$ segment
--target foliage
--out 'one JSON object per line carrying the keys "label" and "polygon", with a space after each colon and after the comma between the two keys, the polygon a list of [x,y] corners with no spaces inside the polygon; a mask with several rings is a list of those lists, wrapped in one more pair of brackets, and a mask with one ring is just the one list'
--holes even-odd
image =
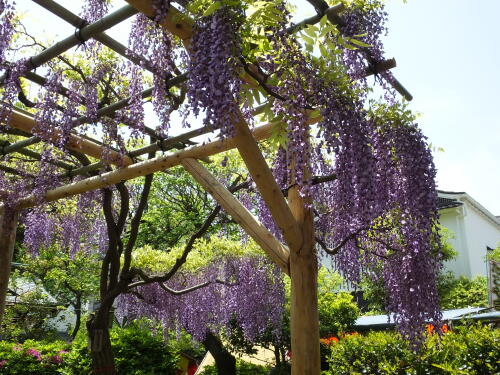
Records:
{"label": "foliage", "polygon": [[[22,375],[29,374],[52,375],[58,374],[73,375],[87,375],[92,372],[90,356],[87,343],[86,332],[82,330],[72,344],[61,341],[55,341],[51,342],[28,340],[21,344],[4,341],[0,341],[0,374],[11,375]],[[177,369],[179,345],[186,349],[186,342],[182,345],[174,341],[166,343],[163,338],[163,332],[159,326],[143,320],[143,321],[134,322],[124,328],[114,327],[111,331],[111,339],[113,344],[118,374],[129,375],[140,375],[158,373],[175,375]]]}
{"label": "foliage", "polygon": [[[237,360],[236,365],[236,375],[268,375],[270,370],[269,367],[259,365],[243,361],[244,360]],[[217,375],[219,374],[215,365],[209,365],[211,366],[206,366],[204,370],[199,375]]]}
{"label": "foliage", "polygon": [[488,253],[488,259],[498,262],[500,262],[500,242],[497,247],[492,251]]}
{"label": "foliage", "polygon": [[338,343],[331,346],[331,355],[329,359],[329,369],[324,375],[342,375],[365,374],[378,375],[387,374],[413,374],[417,375],[426,374],[432,375],[451,374],[457,375],[461,374],[480,375],[494,374],[500,372],[500,330],[478,325],[456,327],[453,331],[443,334],[440,339],[437,334],[428,335],[419,353],[413,351],[409,343],[402,339],[400,335],[393,332],[373,332],[366,335],[347,336]]}
{"label": "foliage", "polygon": [[440,298],[442,309],[453,309],[469,307],[483,307],[488,305],[488,291],[487,278],[483,276],[477,276],[474,278],[470,279],[464,276],[461,276],[457,278],[451,272],[442,274],[438,280],[438,289],[440,292]]}
{"label": "foliage", "polygon": [[55,245],[47,249],[41,250],[37,257],[27,254],[22,258],[23,266],[21,269],[23,276],[28,276],[32,282],[42,285],[45,290],[62,305],[67,305],[75,302],[76,297],[79,296],[85,301],[92,297],[96,296],[99,276],[99,260],[97,254],[90,254],[79,251],[72,256],[59,250]]}
{"label": "foliage", "polygon": [[[129,375],[127,374],[137,375],[157,373],[161,373],[167,375],[175,375],[177,367],[178,353],[170,344],[165,342],[163,336],[163,331],[156,325],[144,320],[139,321],[135,321],[123,328],[116,326],[111,329],[111,340],[113,347],[118,374]],[[67,364],[63,374],[72,375],[86,375],[92,372],[90,357],[86,335],[82,331],[73,343],[71,352],[68,355]]]}
{"label": "foliage", "polygon": [[25,290],[26,286],[27,280],[19,277],[16,271],[12,276],[10,282],[10,288],[20,294],[11,299],[12,303],[7,304],[4,316],[1,325],[1,339],[22,342],[28,339],[38,340],[43,339],[56,338],[57,335],[54,327],[49,324],[48,319],[53,318],[64,308],[53,301],[41,287],[28,284],[30,290]]}
{"label": "foliage", "polygon": [[53,375],[60,374],[59,370],[62,367],[68,356],[69,344],[62,341],[47,342],[41,341],[27,340],[22,344],[18,344],[4,341],[0,341],[0,374],[5,375],[23,375],[27,374],[48,375]]}
{"label": "foliage", "polygon": [[342,332],[346,332],[355,322],[359,315],[359,309],[353,301],[353,297],[351,294],[344,292],[338,293],[323,293],[318,295],[318,306],[320,326],[320,336],[324,337],[328,335],[337,335]]}
{"label": "foliage", "polygon": [[[214,235],[207,239],[201,239],[197,240],[193,248],[189,253],[187,257],[187,261],[183,266],[182,270],[191,273],[196,273],[209,265],[218,259],[222,259],[226,256],[240,257],[248,255],[253,256],[263,256],[264,254],[261,248],[253,241],[249,241],[245,243]],[[168,252],[155,249],[147,245],[134,251],[132,263],[134,267],[140,268],[156,273],[170,269],[185,249],[181,246],[176,246],[170,249]]]}

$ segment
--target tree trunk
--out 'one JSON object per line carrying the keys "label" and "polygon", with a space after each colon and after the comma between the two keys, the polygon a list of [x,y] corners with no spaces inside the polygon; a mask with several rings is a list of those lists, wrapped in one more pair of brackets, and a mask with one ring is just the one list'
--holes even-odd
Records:
{"label": "tree trunk", "polygon": [[0,207],[0,324],[1,324],[3,317],[5,306],[12,260],[14,249],[17,224],[18,222],[19,212],[5,207],[5,205]]}
{"label": "tree trunk", "polygon": [[292,375],[320,375],[319,323],[317,293],[317,257],[314,244],[314,237],[313,216],[310,202],[304,202],[298,191],[298,187],[294,186],[289,190],[289,204],[295,217],[301,228],[303,236],[303,242],[300,248],[290,248],[291,301],[291,351]]}
{"label": "tree trunk", "polygon": [[90,345],[93,373],[103,375],[116,375],[116,371],[109,333],[109,315],[110,307],[101,306],[95,316],[91,317],[87,323],[88,334]]}
{"label": "tree trunk", "polygon": [[203,343],[205,347],[211,354],[214,357],[217,369],[219,375],[236,375],[236,360],[226,349],[221,342],[216,336],[211,333],[208,333]]}
{"label": "tree trunk", "polygon": [[71,334],[72,339],[76,339],[75,338],[80,328],[81,324],[81,309],[82,305],[81,301],[81,297],[82,296],[78,295],[75,302],[74,307],[76,319],[74,328]]}

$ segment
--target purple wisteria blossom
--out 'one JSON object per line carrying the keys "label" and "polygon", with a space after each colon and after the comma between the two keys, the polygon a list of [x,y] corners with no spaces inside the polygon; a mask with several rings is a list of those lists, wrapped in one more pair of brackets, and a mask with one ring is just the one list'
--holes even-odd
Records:
{"label": "purple wisteria blossom", "polygon": [[283,313],[284,295],[284,287],[279,269],[264,258],[252,256],[237,258],[228,257],[213,261],[210,265],[197,274],[179,274],[167,283],[171,289],[180,290],[209,281],[213,283],[205,287],[179,296],[172,295],[156,284],[139,287],[137,291],[142,298],[138,299],[135,294],[126,294],[119,297],[118,312],[121,316],[131,318],[145,316],[162,321],[166,328],[178,329],[183,328],[201,342],[209,331],[214,332],[228,326],[235,320],[241,328],[246,339],[252,341],[271,327],[276,336],[278,334]]}
{"label": "purple wisteria blossom", "polygon": [[231,10],[226,7],[222,7],[210,16],[200,18],[196,25],[191,42],[188,71],[189,75],[189,86],[187,94],[192,112],[196,117],[204,111],[205,116],[204,123],[220,130],[220,134],[224,137],[233,135],[233,123],[239,110],[238,104],[241,81],[238,74],[240,67],[238,59],[240,52],[240,41],[238,40],[237,25]]}

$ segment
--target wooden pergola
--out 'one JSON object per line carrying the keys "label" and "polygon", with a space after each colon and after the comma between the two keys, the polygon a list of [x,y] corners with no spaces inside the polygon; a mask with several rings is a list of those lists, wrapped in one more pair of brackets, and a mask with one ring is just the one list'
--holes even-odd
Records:
{"label": "wooden pergola", "polygon": [[[77,133],[77,126],[89,120],[84,117],[76,120],[74,128],[66,145],[68,151],[92,157],[98,161],[84,166],[62,162],[54,162],[62,177],[68,179],[78,176],[84,176],[81,180],[46,191],[43,201],[50,202],[98,189],[181,165],[262,248],[271,259],[291,278],[292,290],[291,326],[293,359],[293,375],[320,374],[317,299],[317,259],[315,249],[313,217],[310,207],[301,197],[296,184],[289,189],[287,199],[283,194],[259,148],[258,142],[270,137],[274,130],[280,123],[270,123],[250,129],[241,113],[234,113],[235,137],[217,140],[201,145],[183,147],[191,138],[211,132],[209,128],[199,128],[174,137],[162,138],[151,128],[144,129],[154,141],[125,155],[116,150],[106,150],[106,163],[115,164],[116,168],[108,172],[88,177],[106,164],[101,159],[105,149],[100,141]],[[29,59],[30,69],[23,77],[42,86],[46,80],[32,71],[82,42],[92,38],[147,70],[152,71],[147,62],[126,53],[127,48],[106,34],[106,30],[140,12],[149,17],[154,17],[153,0],[126,0],[128,4],[93,23],[89,24],[52,0],[32,0],[76,28],[78,32],[62,40]],[[238,151],[283,236],[285,243],[281,242],[247,210],[229,190],[224,186],[201,164],[199,160],[234,148]],[[15,239],[16,227],[20,211],[40,203],[39,197],[27,196],[18,200],[13,211],[0,206],[0,320],[3,314]],[[32,114],[15,109],[9,126],[3,129],[8,133],[24,136],[24,140],[10,144],[3,142],[0,146],[0,155],[18,153],[40,160],[41,155],[29,147],[43,141],[32,134],[36,124]],[[162,27],[181,39],[185,47],[189,50],[193,21],[172,6],[161,23]],[[317,23],[325,14],[331,23],[342,23],[343,5],[328,7],[323,0],[310,0],[319,14],[290,27],[288,31],[292,33],[307,25]],[[361,49],[368,63],[367,75],[384,71],[396,66],[393,59],[375,64],[368,52]],[[128,97],[98,110],[98,117],[113,116],[116,111],[127,106],[129,102]],[[187,74],[181,74],[168,80],[168,88],[178,85],[187,79]],[[398,81],[393,80],[393,87],[410,101],[411,96]],[[258,81],[243,71],[241,77],[247,84],[258,87]],[[7,173],[18,174],[16,170],[1,162],[0,169]],[[141,155],[159,152],[163,153],[146,160],[140,160]],[[49,141],[56,142],[63,134],[55,132]],[[319,122],[321,117],[310,117],[309,125]],[[152,87],[142,92],[144,98],[151,96]],[[261,108],[255,108],[254,113],[258,114]]]}

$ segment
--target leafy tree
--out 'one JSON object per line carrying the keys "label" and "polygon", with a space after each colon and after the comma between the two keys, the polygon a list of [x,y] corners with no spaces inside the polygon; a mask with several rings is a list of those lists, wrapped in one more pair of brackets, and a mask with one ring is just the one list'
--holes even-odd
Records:
{"label": "leafy tree", "polygon": [[46,292],[38,288],[34,287],[27,291],[15,292],[18,279],[14,273],[11,283],[12,292],[17,293],[11,296],[13,303],[7,305],[5,315],[1,326],[0,335],[3,340],[9,340],[17,342],[21,342],[31,339],[37,340],[44,339],[48,340],[52,338],[56,340],[57,336],[54,327],[49,324],[48,319],[55,318],[60,311],[62,307],[49,298]]}
{"label": "leafy tree", "polygon": [[25,279],[39,286],[49,294],[57,302],[55,303],[63,308],[67,308],[71,306],[76,318],[75,323],[72,329],[71,335],[74,339],[80,328],[83,310],[86,303],[97,296],[99,276],[99,260],[97,255],[80,252],[71,257],[68,253],[61,252],[55,245],[40,251],[37,257],[26,254],[22,257],[23,265],[20,275]]}
{"label": "leafy tree", "polygon": [[438,286],[440,293],[441,306],[445,309],[454,309],[470,307],[483,307],[488,306],[488,291],[487,278],[483,276],[478,276],[471,279],[464,276],[456,277],[451,273],[445,273],[441,278]]}

